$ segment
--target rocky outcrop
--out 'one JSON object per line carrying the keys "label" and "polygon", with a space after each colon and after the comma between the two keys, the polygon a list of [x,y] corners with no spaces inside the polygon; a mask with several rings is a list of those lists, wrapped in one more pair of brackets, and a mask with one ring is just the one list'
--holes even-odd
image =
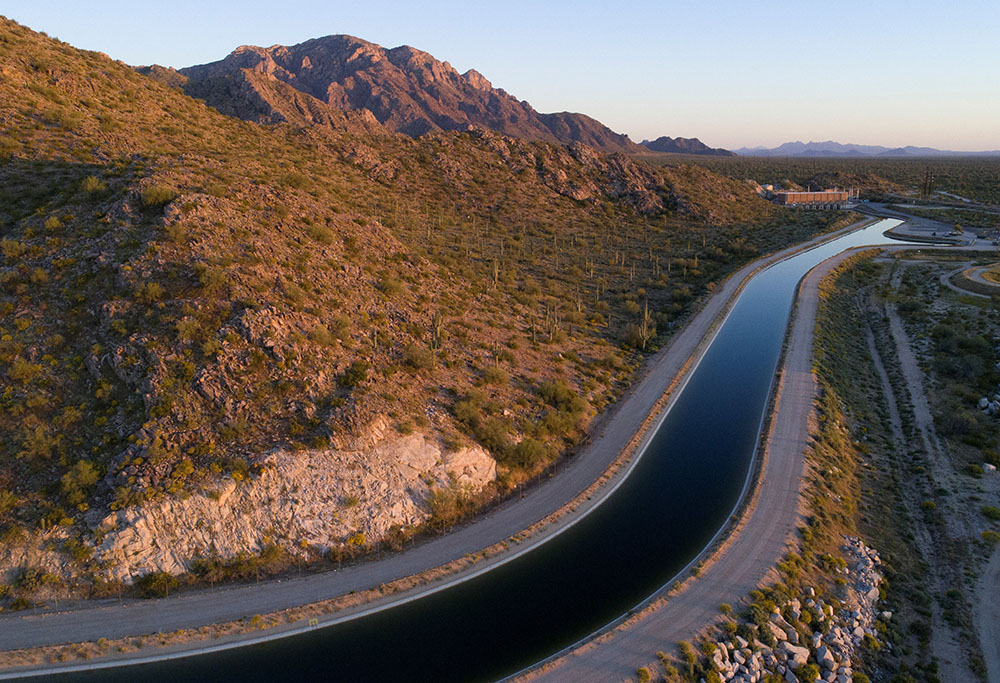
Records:
{"label": "rocky outcrop", "polygon": [[182,573],[192,558],[212,556],[227,558],[242,552],[255,552],[268,543],[277,543],[293,554],[307,549],[320,552],[349,541],[357,545],[376,543],[394,526],[411,527],[429,518],[428,498],[433,487],[463,486],[476,491],[496,477],[496,462],[479,447],[444,453],[438,443],[418,433],[406,436],[382,438],[369,447],[356,450],[275,451],[258,460],[255,474],[248,481],[220,480],[216,489],[182,498],[171,497],[113,513],[96,523],[103,540],[96,547],[97,558],[107,561],[112,578],[127,580],[154,570]]}
{"label": "rocky outcrop", "polygon": [[696,138],[690,138],[661,136],[655,140],[643,140],[640,144],[650,151],[664,153],[705,155],[714,156],[736,156],[733,152],[720,148],[711,148]]}
{"label": "rocky outcrop", "polygon": [[291,46],[254,47],[244,45],[219,62],[185,68],[179,72],[188,79],[184,91],[206,100],[222,112],[261,122],[292,121],[340,127],[346,112],[366,113],[388,129],[412,136],[443,130],[464,130],[478,126],[522,139],[570,144],[581,142],[607,152],[642,152],[643,148],[584,114],[564,112],[541,115],[528,104],[495,87],[481,74],[471,69],[463,74],[429,54],[407,45],[390,49],[350,36],[332,35]]}
{"label": "rocky outcrop", "polygon": [[[300,451],[276,450],[253,461],[250,476],[219,476],[216,487],[181,497],[164,497],[103,516],[95,512],[87,519],[95,530],[94,557],[107,572],[107,578],[130,582],[140,575],[160,570],[176,574],[186,572],[192,559],[203,557],[229,558],[242,553],[255,553],[268,544],[277,544],[290,554],[304,556],[347,544],[358,546],[375,544],[395,526],[410,528],[430,518],[429,498],[432,490],[458,487],[473,493],[496,478],[496,462],[478,446],[445,453],[437,441],[417,433],[404,436],[388,435],[388,423],[382,420],[363,437],[335,449]],[[59,575],[71,570],[65,555],[54,551],[67,536],[59,529],[5,548],[0,562],[6,570],[28,565]]]}
{"label": "rocky outcrop", "polygon": [[[813,664],[819,673],[819,679],[828,683],[847,683],[853,679],[852,659],[865,637],[877,637],[876,618],[887,622],[893,615],[889,612],[877,612],[882,577],[878,568],[882,563],[876,551],[868,547],[859,538],[846,538],[844,548],[849,565],[840,571],[847,582],[843,599],[837,602],[839,608],[834,608],[834,602],[817,597],[815,589],[809,587],[801,598],[791,599],[782,612],[776,608],[766,624],[767,637],[760,634],[751,642],[738,635],[730,639],[716,642],[710,663],[723,680],[744,683],[757,683],[768,675],[779,676],[789,683],[805,681],[803,667]],[[810,617],[802,618],[807,610]]]}

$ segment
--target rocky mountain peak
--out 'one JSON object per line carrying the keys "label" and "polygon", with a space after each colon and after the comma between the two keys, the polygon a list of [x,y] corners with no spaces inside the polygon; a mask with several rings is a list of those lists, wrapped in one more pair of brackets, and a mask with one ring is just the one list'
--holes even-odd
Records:
{"label": "rocky mountain peak", "polygon": [[[579,141],[606,152],[639,152],[644,151],[624,135],[616,133],[592,118],[577,113],[541,114],[494,85],[480,73],[471,69],[461,75],[450,63],[409,45],[388,49],[349,35],[330,35],[291,46],[241,47],[221,61],[180,70],[189,80],[188,90],[219,108],[250,120],[264,121],[289,120],[285,112],[305,108],[312,112],[322,105],[344,112],[370,111],[385,128],[413,136],[437,130],[464,130],[478,126],[523,139],[571,144]],[[265,73],[319,102],[292,106],[276,102],[274,91],[252,98],[247,92],[260,89],[259,80],[250,83],[243,70]],[[249,109],[223,100],[226,94],[215,94],[208,81],[219,78],[243,84],[237,89],[243,101],[254,103]],[[261,100],[268,100],[280,116],[260,105]]]}
{"label": "rocky mountain peak", "polygon": [[492,83],[480,73],[474,69],[470,69],[462,75],[472,88],[479,90],[490,92],[493,88]]}

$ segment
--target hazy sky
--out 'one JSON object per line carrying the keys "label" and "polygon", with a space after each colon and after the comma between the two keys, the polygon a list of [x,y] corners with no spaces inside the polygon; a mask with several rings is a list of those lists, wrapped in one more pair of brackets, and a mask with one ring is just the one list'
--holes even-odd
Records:
{"label": "hazy sky", "polygon": [[99,50],[131,64],[160,64],[179,67],[221,59],[240,44],[292,44],[323,35],[345,32],[389,47],[408,43],[450,63],[461,72],[474,67],[494,83],[542,111],[584,111],[637,141],[662,135],[696,137],[715,147],[772,146],[791,140],[825,140],[894,146],[912,144],[964,150],[1000,149],[1000,4],[996,0],[791,2],[703,1],[668,2],[522,1],[487,2],[354,0],[348,2],[301,0],[293,3],[253,0],[174,0],[170,2],[3,0],[1,14],[81,48]]}

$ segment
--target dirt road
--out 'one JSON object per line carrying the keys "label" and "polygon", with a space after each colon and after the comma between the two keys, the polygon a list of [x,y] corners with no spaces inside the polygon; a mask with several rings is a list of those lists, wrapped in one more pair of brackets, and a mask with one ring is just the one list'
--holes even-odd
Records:
{"label": "dirt road", "polygon": [[629,626],[598,642],[590,643],[552,663],[543,673],[528,675],[546,680],[600,681],[619,680],[635,673],[636,667],[648,662],[658,650],[672,650],[678,640],[688,639],[720,616],[719,607],[722,603],[736,604],[762,581],[785,552],[800,519],[799,493],[809,432],[808,426],[817,386],[812,371],[812,342],[818,302],[818,285],[821,279],[853,252],[845,252],[817,266],[803,279],[791,328],[779,387],[773,428],[767,441],[756,502],[743,527],[708,568],[686,589]]}

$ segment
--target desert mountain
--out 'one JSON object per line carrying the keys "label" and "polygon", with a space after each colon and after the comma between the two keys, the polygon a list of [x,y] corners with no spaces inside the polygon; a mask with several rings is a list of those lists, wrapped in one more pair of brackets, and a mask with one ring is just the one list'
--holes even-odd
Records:
{"label": "desert mountain", "polygon": [[653,141],[643,140],[641,145],[651,151],[665,153],[710,155],[715,156],[735,156],[733,152],[720,148],[711,148],[696,138],[690,138],[662,136]]}
{"label": "desert mountain", "polygon": [[425,52],[406,46],[389,49],[348,35],[334,35],[307,41],[294,46],[240,47],[221,61],[179,70],[189,79],[184,89],[223,112],[259,122],[322,123],[342,124],[347,111],[372,118],[390,130],[414,137],[433,131],[464,130],[474,127],[482,127],[514,137],[535,141],[571,143],[581,142],[606,152],[641,152],[643,148],[586,115],[566,112],[543,114],[491,84],[484,76],[472,69],[463,74]]}
{"label": "desert mountain", "polygon": [[416,138],[402,136],[360,109],[341,109],[263,71],[235,69],[229,101],[294,123],[263,126],[224,114],[177,90],[185,76],[158,67],[138,72],[97,52],[84,52],[0,17],[0,469],[0,578],[2,610],[47,599],[16,576],[26,567],[52,575],[47,595],[97,595],[156,570],[196,573],[204,579],[244,576],[245,568],[338,558],[429,525],[444,526],[541,473],[581,439],[590,420],[622,393],[645,354],[738,264],[826,228],[829,217],[816,212],[790,225],[746,183],[683,164],[654,167],[621,154],[603,155],[584,143],[565,145],[509,137],[480,127],[464,132],[432,130]]}
{"label": "desert mountain", "polygon": [[844,144],[833,141],[809,142],[794,141],[785,143],[775,148],[756,147],[750,148],[745,147],[736,150],[736,154],[743,156],[810,157],[917,157],[940,156],[993,156],[1000,155],[1000,151],[961,151],[943,150],[927,147],[910,146],[893,148],[876,145]]}

